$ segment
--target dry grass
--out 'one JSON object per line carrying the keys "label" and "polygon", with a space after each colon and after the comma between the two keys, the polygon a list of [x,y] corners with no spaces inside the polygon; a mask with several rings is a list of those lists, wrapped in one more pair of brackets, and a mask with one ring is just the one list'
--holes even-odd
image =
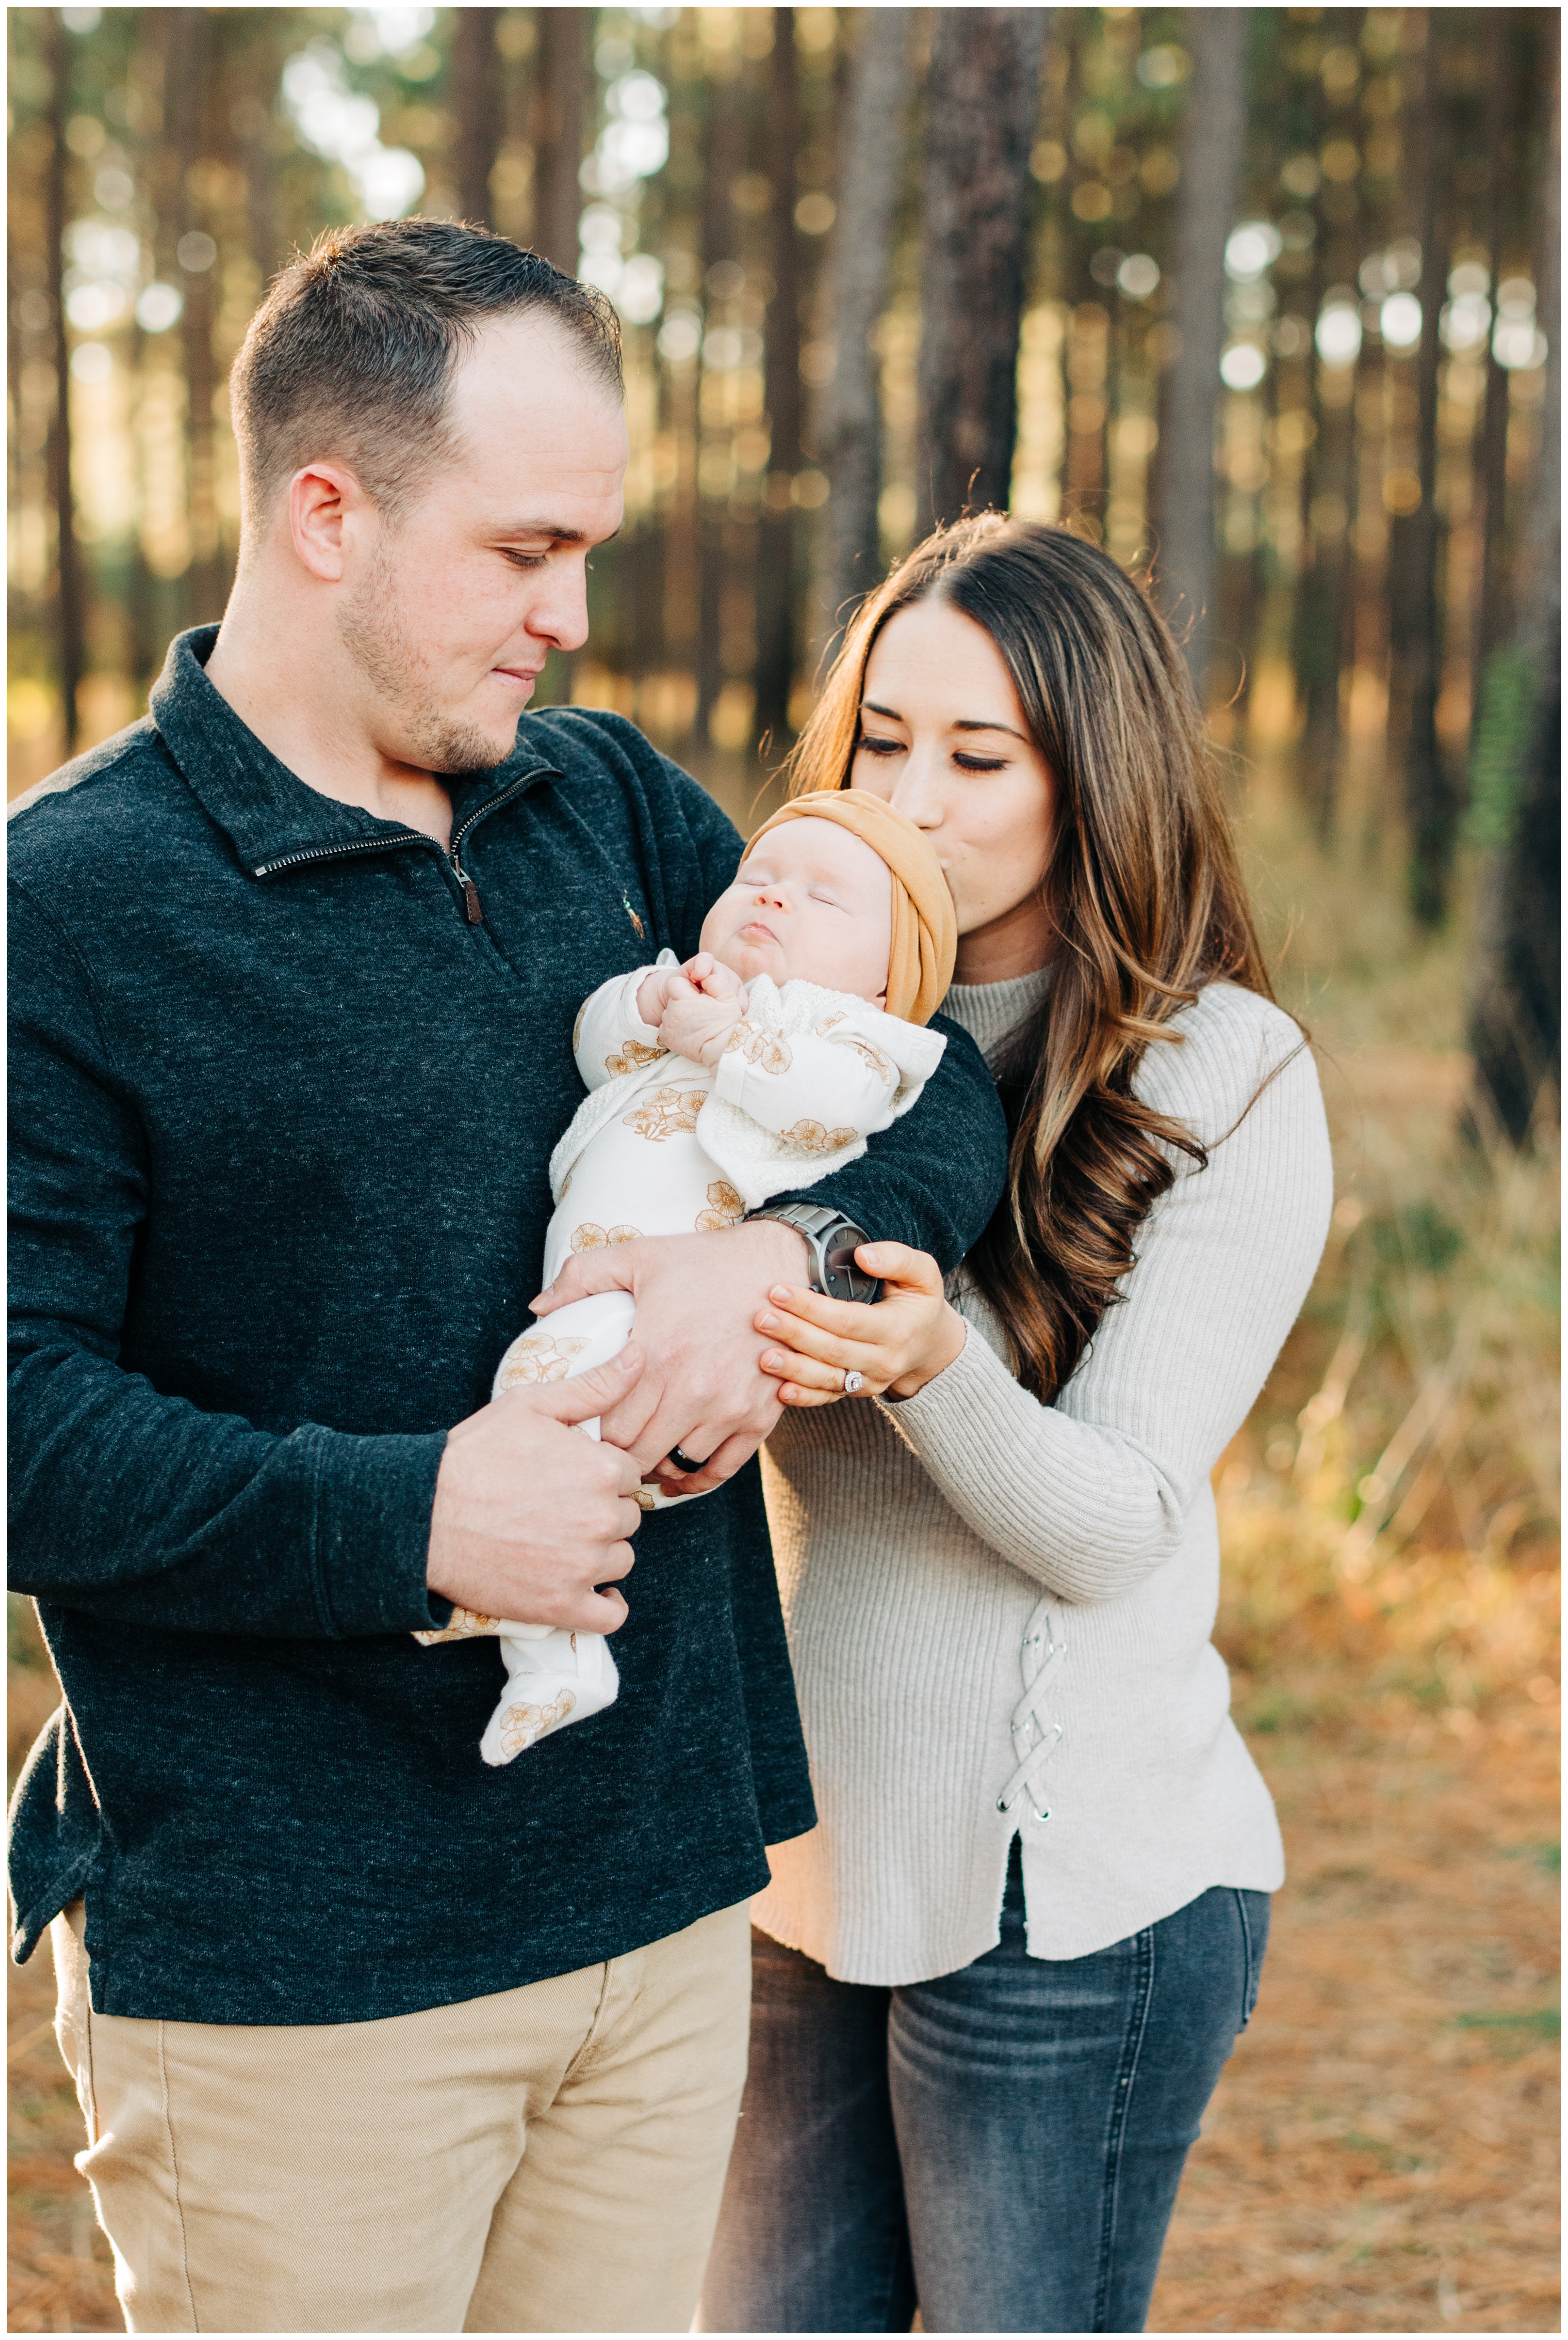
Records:
{"label": "dry grass", "polygon": [[[1462,1134],[1464,931],[1422,945],[1405,930],[1388,869],[1334,869],[1305,847],[1266,773],[1256,782],[1249,845],[1287,999],[1317,1036],[1338,1165],[1339,1205],[1324,1270],[1267,1389],[1216,1474],[1227,1568],[1219,1639],[1234,1670],[1237,1713],[1280,1804],[1289,1855],[1257,2018],[1226,2072],[1185,2183],[1150,2324],[1157,2331],[1557,2331],[1556,2026],[1557,1918],[1556,1161],[1547,1135],[1525,1156]],[[12,1985],[12,2330],[118,2329],[106,2255],[70,2157],[81,2142],[79,2116],[45,2026],[52,1996],[44,1956]],[[14,1632],[12,1740],[25,1747],[54,1698],[26,1627]]]}

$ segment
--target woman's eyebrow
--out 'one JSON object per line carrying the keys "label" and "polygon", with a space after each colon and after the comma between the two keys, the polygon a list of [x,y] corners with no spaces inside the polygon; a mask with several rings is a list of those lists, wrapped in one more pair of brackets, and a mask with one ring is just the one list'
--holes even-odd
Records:
{"label": "woman's eyebrow", "polygon": [[1019,739],[1025,744],[1030,744],[1026,736],[1017,732],[1014,727],[1002,722],[987,719],[961,719],[955,721],[951,728],[957,730],[968,732],[987,731],[998,731]]}
{"label": "woman's eyebrow", "polygon": [[[950,725],[950,729],[964,732],[999,731],[1019,739],[1024,745],[1032,745],[1027,737],[1008,724],[989,719],[958,719]],[[862,712],[869,712],[900,723],[906,719],[894,709],[867,699],[862,701]]]}

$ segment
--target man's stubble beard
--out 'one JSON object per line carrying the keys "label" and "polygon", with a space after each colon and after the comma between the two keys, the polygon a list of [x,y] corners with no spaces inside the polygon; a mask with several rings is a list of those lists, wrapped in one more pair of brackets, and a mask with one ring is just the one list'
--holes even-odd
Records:
{"label": "man's stubble beard", "polygon": [[447,714],[429,687],[422,654],[402,624],[392,562],[382,542],[357,593],[340,606],[337,622],[342,646],[397,720],[397,753],[401,761],[436,774],[460,774],[491,770],[511,752],[511,742],[499,747],[478,728]]}

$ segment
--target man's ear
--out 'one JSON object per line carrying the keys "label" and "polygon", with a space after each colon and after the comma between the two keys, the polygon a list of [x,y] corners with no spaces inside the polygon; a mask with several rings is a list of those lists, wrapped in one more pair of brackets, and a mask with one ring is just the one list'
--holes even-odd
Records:
{"label": "man's ear", "polygon": [[344,580],[353,536],[375,518],[374,507],[352,472],[345,466],[325,461],[303,466],[291,480],[288,491],[288,518],[292,547],[302,565],[321,582],[338,583]]}

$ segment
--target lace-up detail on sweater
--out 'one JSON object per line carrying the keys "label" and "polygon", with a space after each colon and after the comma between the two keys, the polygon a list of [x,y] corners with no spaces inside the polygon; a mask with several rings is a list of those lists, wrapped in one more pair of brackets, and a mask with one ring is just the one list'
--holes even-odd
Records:
{"label": "lace-up detail on sweater", "polygon": [[1014,1709],[1008,1726],[1018,1767],[997,1800],[997,1810],[1009,1813],[1027,1790],[1036,1821],[1047,1822],[1051,1813],[1044,1800],[1044,1772],[1064,1734],[1065,1724],[1049,1710],[1052,1691],[1067,1653],[1063,1626],[1048,1598],[1038,1602],[1029,1620],[1019,1656],[1025,1691]]}

